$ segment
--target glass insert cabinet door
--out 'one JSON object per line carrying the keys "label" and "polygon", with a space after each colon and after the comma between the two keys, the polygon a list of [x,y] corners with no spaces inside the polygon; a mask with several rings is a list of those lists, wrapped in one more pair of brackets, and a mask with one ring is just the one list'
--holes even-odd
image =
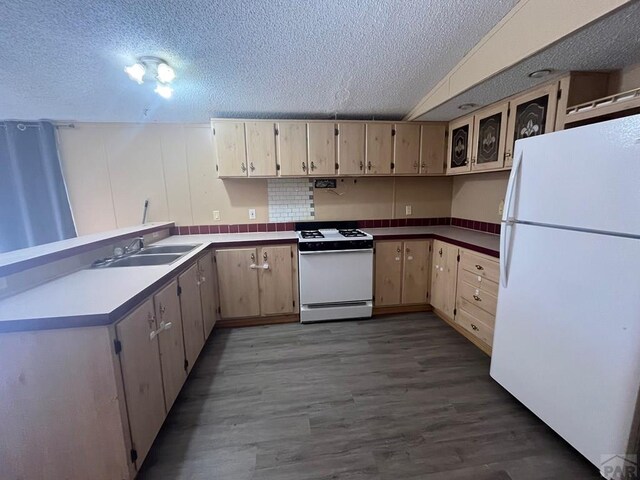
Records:
{"label": "glass insert cabinet door", "polygon": [[475,136],[473,146],[471,170],[477,170],[498,169],[503,167],[504,160],[508,103],[488,108],[476,113],[474,123]]}
{"label": "glass insert cabinet door", "polygon": [[447,173],[451,173],[469,171],[470,167],[471,148],[473,139],[473,129],[474,125],[473,120],[474,116],[469,116],[451,122],[449,130],[447,165]]}
{"label": "glass insert cabinet door", "polygon": [[505,166],[511,166],[513,162],[512,154],[515,142],[519,139],[535,136],[550,132],[554,130],[554,124],[557,102],[557,83],[546,86],[511,100],[510,105],[510,113],[509,122],[507,130],[507,144],[505,155]]}

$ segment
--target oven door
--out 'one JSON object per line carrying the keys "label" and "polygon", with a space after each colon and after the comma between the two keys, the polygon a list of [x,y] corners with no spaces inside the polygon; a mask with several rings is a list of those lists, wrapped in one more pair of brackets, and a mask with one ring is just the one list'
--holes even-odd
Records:
{"label": "oven door", "polygon": [[300,303],[304,305],[337,303],[341,302],[370,301],[373,295],[373,249],[365,249],[361,250],[342,250],[299,252],[300,289]]}

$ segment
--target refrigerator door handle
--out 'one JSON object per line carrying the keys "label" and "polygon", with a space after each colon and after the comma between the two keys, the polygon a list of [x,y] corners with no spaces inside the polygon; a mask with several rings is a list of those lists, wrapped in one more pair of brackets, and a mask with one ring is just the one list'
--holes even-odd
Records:
{"label": "refrigerator door handle", "polygon": [[514,221],[514,217],[510,217],[511,211],[511,205],[514,194],[514,191],[517,177],[522,163],[523,155],[523,151],[521,151],[519,156],[514,162],[508,184],[506,193],[504,206],[503,213],[503,222]]}
{"label": "refrigerator door handle", "polygon": [[503,219],[504,225],[501,233],[500,244],[500,257],[499,261],[500,273],[500,280],[503,287],[507,288],[507,273],[508,239],[510,232],[510,228],[515,222],[515,218],[510,216],[511,204],[513,198],[516,181],[522,161],[523,156],[523,152],[521,151],[519,156],[514,163],[507,189],[504,208]]}

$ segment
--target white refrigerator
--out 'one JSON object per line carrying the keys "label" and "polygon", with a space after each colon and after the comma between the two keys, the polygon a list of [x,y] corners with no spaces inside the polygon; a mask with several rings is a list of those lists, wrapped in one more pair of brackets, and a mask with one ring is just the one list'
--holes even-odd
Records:
{"label": "white refrigerator", "polygon": [[634,453],[638,450],[640,371],[640,115],[624,118],[517,141],[502,220],[500,256],[501,276],[490,374],[493,378],[597,467],[611,457]]}

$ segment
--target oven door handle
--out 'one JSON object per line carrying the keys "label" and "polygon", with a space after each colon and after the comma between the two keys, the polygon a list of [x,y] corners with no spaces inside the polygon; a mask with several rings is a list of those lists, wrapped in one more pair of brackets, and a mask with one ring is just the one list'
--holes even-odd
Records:
{"label": "oven door handle", "polygon": [[307,251],[299,251],[300,255],[310,255],[330,253],[373,253],[373,247],[368,249],[357,249],[335,250],[329,250]]}

